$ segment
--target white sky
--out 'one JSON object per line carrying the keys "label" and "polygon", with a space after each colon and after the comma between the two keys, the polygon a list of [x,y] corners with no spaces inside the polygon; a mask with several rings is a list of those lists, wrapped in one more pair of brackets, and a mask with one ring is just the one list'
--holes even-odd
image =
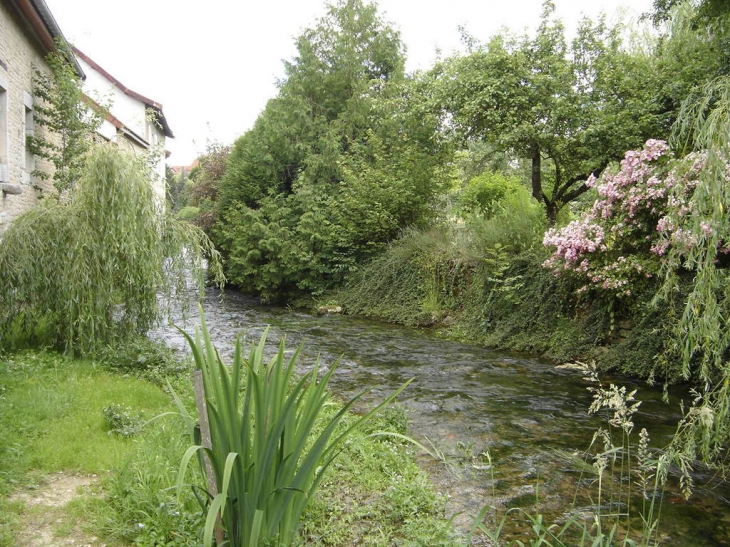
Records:
{"label": "white sky", "polygon": [[[160,103],[176,138],[167,140],[170,165],[188,165],[204,151],[208,140],[229,144],[251,127],[268,100],[277,94],[276,79],[284,76],[282,60],[291,60],[295,55],[294,38],[326,12],[324,0],[45,0],[67,39],[130,89]],[[435,61],[437,48],[447,55],[461,48],[458,27],[463,25],[470,34],[483,41],[506,27],[515,32],[535,27],[541,12],[542,0],[380,0],[378,4],[382,16],[399,30],[407,49],[407,70],[428,69]],[[593,17],[603,12],[612,20],[620,12],[634,18],[651,8],[652,0],[555,0],[557,12],[570,30],[583,14]]]}

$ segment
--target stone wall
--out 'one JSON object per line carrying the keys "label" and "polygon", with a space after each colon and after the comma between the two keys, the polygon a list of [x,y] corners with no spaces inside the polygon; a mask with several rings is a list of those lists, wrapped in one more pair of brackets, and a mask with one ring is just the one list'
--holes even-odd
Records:
{"label": "stone wall", "polygon": [[[44,60],[45,53],[42,47],[32,39],[31,31],[4,2],[0,2],[0,87],[5,95],[2,106],[6,112],[0,112],[0,116],[5,116],[4,137],[0,137],[0,162],[7,166],[0,170],[0,176],[7,179],[0,182],[23,190],[19,195],[0,191],[0,236],[17,216],[35,206],[44,193],[51,193],[55,191],[51,180],[37,180],[30,175],[30,171],[38,169],[51,174],[53,169],[50,163],[39,158],[27,158],[26,153],[25,140],[28,119],[27,110],[32,107],[32,84],[34,68],[49,70]],[[43,135],[43,128],[36,125],[33,129],[39,137]]]}

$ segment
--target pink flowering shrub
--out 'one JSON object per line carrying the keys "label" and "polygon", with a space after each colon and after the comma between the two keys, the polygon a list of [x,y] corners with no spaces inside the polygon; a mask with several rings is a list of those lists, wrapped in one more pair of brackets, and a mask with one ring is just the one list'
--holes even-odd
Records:
{"label": "pink flowering shrub", "polygon": [[699,234],[686,228],[688,217],[692,216],[691,197],[705,162],[703,155],[693,154],[679,161],[670,161],[671,154],[666,143],[660,140],[648,140],[642,150],[627,152],[617,172],[604,173],[599,180],[593,177],[587,181],[587,185],[594,188],[599,196],[591,208],[579,219],[560,229],[551,229],[545,234],[543,242],[546,247],[554,247],[553,255],[543,264],[559,274],[563,271],[571,271],[585,277],[587,282],[582,289],[597,288],[613,291],[619,295],[631,295],[631,281],[649,278],[657,273],[670,246],[677,249],[690,248],[702,234],[714,230],[710,224],[703,226]]}

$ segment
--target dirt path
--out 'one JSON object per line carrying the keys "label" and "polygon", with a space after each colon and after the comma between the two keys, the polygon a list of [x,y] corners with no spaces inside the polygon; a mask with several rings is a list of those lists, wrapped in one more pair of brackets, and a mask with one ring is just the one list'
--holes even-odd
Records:
{"label": "dirt path", "polygon": [[61,472],[52,474],[38,489],[15,493],[10,499],[23,502],[26,508],[21,518],[22,525],[15,540],[15,547],[106,547],[100,540],[83,531],[81,521],[65,512],[68,503],[85,494],[91,494],[92,487],[99,481],[97,475],[81,475]]}

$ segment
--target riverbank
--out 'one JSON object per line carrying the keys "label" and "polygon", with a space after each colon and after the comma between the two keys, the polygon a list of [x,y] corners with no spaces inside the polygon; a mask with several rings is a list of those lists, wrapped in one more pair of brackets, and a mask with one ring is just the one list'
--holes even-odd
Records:
{"label": "riverbank", "polygon": [[[591,442],[598,428],[608,430],[616,443],[625,435],[607,423],[613,416],[611,409],[592,416],[588,411],[593,401],[582,373],[555,367],[553,363],[524,355],[494,352],[472,344],[464,344],[437,337],[431,329],[416,329],[339,314],[317,316],[289,308],[264,304],[257,298],[231,290],[223,294],[209,288],[204,305],[207,325],[224,350],[239,336],[248,341],[259,339],[263,325],[269,325],[269,340],[275,345],[286,339],[287,347],[301,346],[301,360],[305,364],[319,358],[323,364],[340,363],[330,382],[331,391],[346,400],[368,386],[373,389],[361,402],[366,409],[413,377],[411,385],[398,397],[409,418],[409,436],[442,453],[448,465],[429,456],[419,457],[419,464],[427,470],[438,491],[450,495],[446,515],[471,515],[484,506],[496,506],[488,521],[496,530],[505,511],[513,518],[510,538],[526,541],[534,535],[526,516],[542,514],[543,523],[564,525],[571,516],[588,519],[595,517],[598,484],[594,464],[605,449],[603,442]],[[730,545],[725,485],[712,481],[711,474],[696,475],[696,493],[687,501],[679,493],[677,476],[672,474],[664,498],[659,531],[671,547],[696,547],[708,537],[713,547]],[[634,459],[643,427],[651,437],[652,455],[657,456],[676,430],[682,400],[688,403],[687,392],[670,387],[668,403],[663,401],[664,391],[624,377],[604,377],[606,390],[613,383],[642,401],[630,439],[630,459]],[[607,471],[603,477],[604,493],[611,497],[623,491],[627,476],[621,472],[622,450],[607,454],[614,467],[610,480]],[[174,328],[163,328],[152,334],[173,347],[184,347],[184,340]],[[640,493],[631,506],[639,516],[642,504]],[[642,523],[632,520],[633,534]]]}
{"label": "riverbank", "polygon": [[[179,503],[172,489],[186,444],[182,422],[171,416],[151,421],[156,416],[176,410],[161,384],[170,379],[188,402],[192,402],[187,370],[178,363],[164,363],[152,345],[137,344],[139,371],[123,367],[115,371],[106,364],[95,360],[70,360],[54,353],[32,351],[0,356],[0,547],[72,545],[198,546],[204,516],[193,495],[187,489]],[[414,450],[407,442],[367,436],[380,429],[405,433],[406,419],[401,408],[392,407],[345,447],[322,485],[321,493],[308,510],[301,534],[307,546],[410,544],[456,546],[458,541],[443,513],[445,499],[434,491],[425,473],[414,463]],[[55,495],[53,507],[46,502]]]}
{"label": "riverbank", "polygon": [[[670,383],[681,380],[680,360],[671,358],[672,329],[677,320],[673,306],[652,306],[652,299],[657,290],[657,280],[647,279],[635,286],[632,294],[619,297],[606,292],[585,289],[583,281],[567,272],[558,276],[543,265],[550,253],[538,244],[518,251],[505,246],[481,249],[477,254],[461,247],[449,230],[444,233],[435,230],[429,233],[415,233],[407,235],[354,275],[346,286],[317,300],[315,308],[325,305],[342,307],[343,313],[399,324],[430,329],[448,339],[480,345],[493,350],[528,353],[555,362],[594,361],[601,371],[616,371],[640,380],[654,379]],[[680,285],[675,298],[680,302],[686,289]]]}

